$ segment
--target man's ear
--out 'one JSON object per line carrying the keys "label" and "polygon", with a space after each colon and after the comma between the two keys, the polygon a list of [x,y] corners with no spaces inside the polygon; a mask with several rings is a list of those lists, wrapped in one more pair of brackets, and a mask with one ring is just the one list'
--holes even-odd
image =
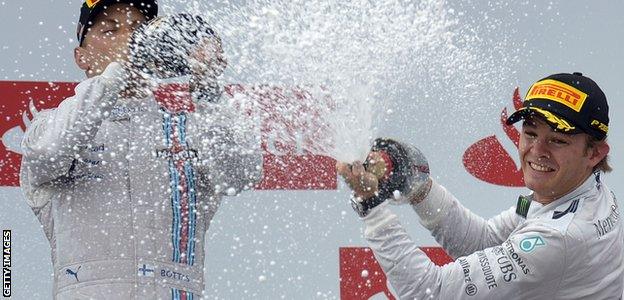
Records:
{"label": "man's ear", "polygon": [[606,141],[600,141],[595,144],[591,152],[590,153],[590,159],[592,163],[594,166],[596,165],[603,159],[607,156],[610,150],[610,146],[608,145]]}
{"label": "man's ear", "polygon": [[79,46],[74,49],[74,58],[77,66],[82,70],[86,72],[90,71],[90,65],[88,61],[89,59],[89,55],[86,49],[82,47]]}

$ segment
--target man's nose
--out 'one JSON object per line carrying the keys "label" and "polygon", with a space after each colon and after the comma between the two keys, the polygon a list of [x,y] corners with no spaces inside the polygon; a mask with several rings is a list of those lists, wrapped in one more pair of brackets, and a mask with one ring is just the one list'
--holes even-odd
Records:
{"label": "man's nose", "polygon": [[535,139],[531,145],[531,147],[530,151],[535,155],[538,157],[550,157],[550,153],[549,144],[547,140],[538,138],[539,139]]}

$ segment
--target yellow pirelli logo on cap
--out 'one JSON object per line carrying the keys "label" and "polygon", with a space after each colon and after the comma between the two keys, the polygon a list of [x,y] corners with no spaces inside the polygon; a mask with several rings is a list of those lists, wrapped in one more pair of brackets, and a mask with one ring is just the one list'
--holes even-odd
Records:
{"label": "yellow pirelli logo on cap", "polygon": [[102,0],[86,0],[86,3],[89,8],[92,8],[100,2]]}
{"label": "yellow pirelli logo on cap", "polygon": [[565,105],[579,113],[587,97],[587,94],[567,84],[551,79],[547,79],[538,82],[533,85],[529,91],[525,100],[536,99],[548,99]]}

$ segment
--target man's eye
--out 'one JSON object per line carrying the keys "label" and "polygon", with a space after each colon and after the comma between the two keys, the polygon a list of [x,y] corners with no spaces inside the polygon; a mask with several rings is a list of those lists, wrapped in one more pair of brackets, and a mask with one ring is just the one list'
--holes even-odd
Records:
{"label": "man's eye", "polygon": [[550,140],[550,143],[557,145],[566,145],[569,143],[565,140],[556,138],[554,138]]}
{"label": "man's eye", "polygon": [[525,131],[524,133],[527,137],[531,138],[535,138],[536,136],[536,134],[532,132],[529,132]]}

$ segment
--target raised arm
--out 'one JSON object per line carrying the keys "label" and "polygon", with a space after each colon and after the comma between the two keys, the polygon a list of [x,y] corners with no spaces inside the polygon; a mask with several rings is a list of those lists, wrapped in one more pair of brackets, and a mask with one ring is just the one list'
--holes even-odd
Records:
{"label": "raised arm", "polygon": [[394,214],[386,206],[382,205],[375,208],[363,219],[366,225],[365,236],[376,257],[400,299],[551,299],[557,291],[565,268],[566,250],[563,236],[556,230],[540,226],[527,226],[519,230],[499,245],[493,246],[460,258],[454,262],[441,267],[435,266],[410,238]]}
{"label": "raised arm", "polygon": [[118,95],[124,86],[125,70],[119,63],[111,63],[102,74],[81,82],[75,89],[76,95],[62,102],[56,109],[45,111],[37,115],[26,131],[22,144],[23,153],[21,175],[22,186],[36,186],[51,181],[67,174],[77,154],[91,144],[97,133],[103,119],[107,117],[117,100]]}
{"label": "raised arm", "polygon": [[492,218],[487,220],[473,213],[468,209],[462,206],[456,198],[442,186],[434,182],[426,198],[418,203],[411,205],[420,217],[422,225],[430,231],[435,238],[437,242],[441,244],[448,254],[455,258],[462,256],[500,244],[506,240],[522,219],[515,211],[513,207]]}
{"label": "raised arm", "polygon": [[452,257],[457,257],[471,253],[503,242],[522,219],[511,209],[506,211],[494,218],[486,220],[463,207],[451,193],[430,178],[428,163],[425,157],[417,148],[389,139],[376,139],[367,160],[364,164],[355,163],[351,165],[342,164],[338,165],[339,172],[353,189],[356,197],[355,206],[360,207],[359,211],[361,216],[365,215],[366,211],[386,201],[410,203],[421,217],[421,223],[430,230],[436,239]]}

